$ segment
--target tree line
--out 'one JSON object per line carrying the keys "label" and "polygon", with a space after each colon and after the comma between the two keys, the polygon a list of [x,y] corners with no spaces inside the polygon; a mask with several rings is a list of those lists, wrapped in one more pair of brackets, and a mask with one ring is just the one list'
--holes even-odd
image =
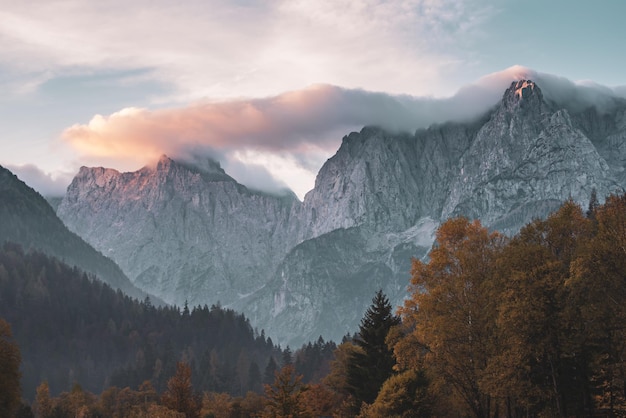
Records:
{"label": "tree line", "polygon": [[288,362],[294,361],[300,373],[305,374],[308,381],[319,379],[326,373],[336,344],[322,340],[305,346],[294,354],[290,349],[277,346],[263,331],[257,332],[243,315],[217,306],[194,307],[154,306],[148,298],[140,302],[125,295],[90,275],[37,251],[24,252],[18,244],[6,243],[0,249],[0,315],[12,328],[13,340],[21,351],[21,386],[24,399],[33,402],[38,385],[45,381],[52,396],[71,391],[77,382],[86,392],[99,393],[113,386],[137,389],[147,380],[160,393],[166,388],[167,380],[173,375],[179,360],[189,364],[197,390],[228,393],[234,396],[244,395],[249,391],[263,393],[263,385],[274,381],[274,372]]}
{"label": "tree line", "polygon": [[428,261],[414,260],[409,298],[400,310],[402,324],[388,340],[395,353],[397,380],[407,372],[427,380],[425,403],[429,403],[434,416],[503,417],[626,416],[626,196],[611,196],[600,206],[593,195],[587,213],[570,200],[546,219],[532,221],[511,239],[464,218],[451,219],[440,227]]}
{"label": "tree line", "polygon": [[626,196],[609,196],[601,206],[593,193],[587,212],[572,201],[565,202],[560,209],[544,220],[536,220],[526,225],[514,237],[508,237],[462,217],[450,219],[439,227],[428,260],[413,260],[409,294],[395,316],[385,296],[379,291],[364,316],[358,334],[338,347],[326,384],[344,400],[332,416],[387,417],[465,417],[486,418],[626,416]]}
{"label": "tree line", "polygon": [[[220,386],[203,386],[208,376],[214,376],[210,363],[196,363],[205,341],[191,350],[180,350],[161,381],[153,377],[139,383],[129,377],[143,364],[138,350],[133,351],[119,385],[107,384],[100,395],[83,396],[81,387],[62,393],[50,403],[59,407],[76,399],[89,399],[87,411],[94,416],[107,405],[129,405],[114,417],[148,416],[146,410],[166,416],[205,417],[468,417],[483,418],[560,417],[626,417],[626,196],[611,196],[601,205],[593,195],[587,212],[570,200],[545,220],[534,220],[510,238],[463,217],[451,219],[440,226],[428,260],[413,260],[408,297],[396,313],[382,291],[376,293],[355,335],[346,337],[338,347],[321,340],[304,346],[294,354],[289,349],[279,350],[262,335],[253,338],[268,349],[263,390],[251,391],[244,384],[226,391]],[[183,309],[176,323],[179,328],[200,311]],[[40,386],[34,406],[37,413],[44,388]],[[186,393],[184,401],[172,402],[173,393]],[[231,356],[229,368],[237,370],[237,358]],[[195,339],[192,331],[182,339]],[[157,309],[142,303],[142,309]],[[228,347],[236,351],[238,341]],[[154,350],[167,342],[162,339]]]}

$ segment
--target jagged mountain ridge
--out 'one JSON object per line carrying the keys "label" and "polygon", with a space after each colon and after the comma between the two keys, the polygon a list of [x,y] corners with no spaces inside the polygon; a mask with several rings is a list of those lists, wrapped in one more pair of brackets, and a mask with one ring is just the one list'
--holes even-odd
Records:
{"label": "jagged mountain ridge", "polygon": [[293,196],[276,197],[251,191],[234,180],[217,165],[202,169],[162,156],[155,166],[147,167],[133,173],[120,173],[112,169],[82,167],[72,183],[58,210],[59,214],[72,229],[92,242],[104,253],[117,261],[139,287],[149,289],[168,302],[182,305],[186,300],[191,305],[220,302],[227,305],[262,286],[263,282],[251,282],[250,277],[270,275],[275,267],[294,244],[289,232],[291,207],[300,203]]}
{"label": "jagged mountain ridge", "polygon": [[[185,189],[185,181],[177,183],[154,174],[148,167],[135,173],[108,173],[103,169],[81,169],[58,210],[61,217],[73,229],[106,254],[110,253],[137,283],[179,303],[183,298],[204,303],[221,302],[244,311],[259,328],[263,328],[279,341],[295,344],[322,334],[326,338],[339,338],[347,330],[354,330],[374,291],[381,287],[399,304],[409,279],[410,256],[423,256],[430,246],[437,223],[455,214],[481,218],[486,225],[512,232],[534,217],[543,217],[569,197],[584,205],[595,187],[600,197],[624,187],[626,152],[626,105],[621,100],[604,112],[591,108],[573,112],[564,105],[546,101],[538,85],[527,79],[512,83],[497,106],[474,122],[442,124],[410,134],[391,134],[381,129],[369,127],[345,137],[337,153],[324,164],[317,177],[314,189],[307,194],[303,202],[257,194],[227,178],[219,181],[196,180],[196,187]],[[145,252],[141,236],[150,237],[154,252]],[[192,168],[180,165],[181,177],[194,176]],[[156,280],[145,270],[159,268],[162,279]],[[109,175],[116,187],[97,186]],[[166,206],[162,197],[167,186],[172,193]],[[197,248],[207,242],[215,243],[198,252]]]}
{"label": "jagged mountain ridge", "polygon": [[[119,289],[130,296],[143,300],[148,294],[134,286],[119,267],[111,260],[103,256],[77,235],[69,231],[55,213],[53,209],[42,196],[19,179],[8,170],[0,165],[0,245],[5,242],[11,242],[16,243],[26,249],[36,249],[65,262],[70,265],[95,275],[114,289]],[[161,304],[161,300],[151,297],[154,303]]]}

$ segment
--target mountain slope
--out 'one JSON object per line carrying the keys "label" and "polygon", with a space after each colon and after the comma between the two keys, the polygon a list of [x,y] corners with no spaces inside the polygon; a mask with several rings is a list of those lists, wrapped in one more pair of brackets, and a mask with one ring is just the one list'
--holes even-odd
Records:
{"label": "mountain slope", "polygon": [[[306,195],[302,208],[305,213],[302,217],[312,237],[287,256],[267,286],[257,294],[252,315],[281,341],[302,338],[314,338],[321,330],[324,336],[337,339],[348,329],[355,329],[371,295],[382,287],[393,303],[401,304],[409,278],[409,265],[395,262],[392,250],[399,245],[409,249],[405,257],[421,257],[432,243],[432,233],[438,222],[457,215],[480,219],[485,225],[512,233],[532,219],[544,217],[570,197],[582,205],[586,205],[593,189],[602,197],[625,186],[619,164],[626,156],[624,142],[626,127],[623,117],[626,105],[618,101],[609,114],[593,109],[572,115],[563,107],[545,100],[539,87],[530,80],[514,82],[504,93],[501,102],[485,116],[472,123],[450,123],[419,131],[412,135],[392,135],[378,129],[366,128],[345,138],[340,148],[318,173],[315,189]],[[361,231],[361,239],[341,243],[331,239],[339,226]],[[341,254],[341,268],[335,267],[334,257],[323,252],[326,247],[334,248],[332,255]],[[377,254],[372,252],[373,242],[387,249]],[[393,245],[384,237],[395,234],[398,238]],[[585,128],[583,122],[596,120],[595,124]],[[320,295],[311,301],[305,297],[309,294]],[[352,286],[344,287],[345,280],[352,280]],[[616,162],[612,165],[607,162],[608,157]],[[410,230],[420,230],[416,237]]]}
{"label": "mountain slope", "polygon": [[43,197],[20,180],[8,170],[0,166],[0,243],[7,241],[15,242],[27,249],[32,247],[95,275],[115,289],[119,289],[133,297],[142,299],[148,295],[134,286],[115,263],[95,250],[81,238],[68,230]]}
{"label": "mountain slope", "polygon": [[134,173],[118,173],[111,170],[82,168],[58,209],[63,220],[97,248],[113,257],[137,284],[175,301],[222,302],[245,312],[256,325],[281,341],[293,344],[322,335],[326,338],[339,339],[346,330],[354,330],[375,291],[382,287],[394,303],[400,304],[409,280],[410,256],[423,257],[432,243],[434,228],[447,217],[461,215],[481,219],[487,226],[513,232],[533,218],[544,217],[569,197],[585,206],[594,188],[601,197],[626,186],[626,102],[617,99],[605,109],[572,109],[566,104],[546,100],[539,86],[529,80],[513,81],[498,104],[477,121],[439,124],[412,134],[393,134],[370,126],[344,137],[339,151],[322,166],[314,187],[302,201],[257,194],[240,185],[215,166],[209,179],[195,168],[163,158],[155,169],[148,167]]}
{"label": "mountain slope", "polygon": [[182,305],[186,300],[191,304],[220,303],[227,305],[256,290],[264,283],[262,279],[270,274],[296,241],[289,232],[291,209],[300,203],[291,195],[279,197],[252,191],[239,184],[222,170],[217,163],[208,161],[204,168],[181,163],[163,155],[154,167],[146,167],[134,173],[120,173],[111,169],[83,167],[73,181],[58,210],[59,215],[71,230],[81,235],[99,250],[116,260],[137,286],[147,289],[168,302]]}

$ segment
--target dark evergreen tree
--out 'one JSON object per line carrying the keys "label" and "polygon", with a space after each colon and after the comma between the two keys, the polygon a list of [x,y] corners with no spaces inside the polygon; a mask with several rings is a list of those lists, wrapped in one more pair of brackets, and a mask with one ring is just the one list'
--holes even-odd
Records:
{"label": "dark evergreen tree", "polygon": [[[146,380],[150,380],[158,392],[165,390],[168,378],[174,374],[177,360],[184,359],[191,365],[194,382],[198,390],[228,391],[232,394],[244,393],[249,390],[262,391],[258,379],[252,387],[247,378],[249,365],[241,363],[240,367],[244,385],[238,385],[234,375],[240,352],[244,350],[250,360],[266,365],[270,356],[280,355],[279,351],[268,341],[256,337],[250,324],[243,315],[217,307],[188,308],[181,313],[179,307],[159,306],[133,300],[91,276],[35,251],[26,253],[17,245],[8,243],[0,246],[0,316],[10,323],[22,360],[22,396],[31,402],[34,398],[37,386],[46,379],[51,397],[67,390],[77,381],[86,391],[97,392],[108,385],[136,388]],[[0,386],[11,380],[0,378]],[[0,389],[0,397],[10,392]]]}
{"label": "dark evergreen tree", "polygon": [[380,289],[372,300],[372,304],[366,312],[360,323],[359,332],[354,341],[362,350],[355,350],[350,356],[348,361],[347,376],[348,390],[359,403],[364,402],[371,404],[375,399],[383,383],[392,375],[395,362],[393,352],[386,343],[386,338],[391,328],[400,323],[400,318],[393,314],[391,305],[388,299]]}
{"label": "dark evergreen tree", "polygon": [[597,208],[598,208],[599,204],[597,197],[597,191],[595,187],[594,187],[591,192],[590,198],[588,206],[588,209],[586,213],[587,218],[591,219],[595,219],[595,216]]}
{"label": "dark evergreen tree", "polygon": [[288,365],[292,365],[293,361],[292,356],[292,352],[289,346],[287,346],[283,352],[282,355],[282,366],[284,367]]}
{"label": "dark evergreen tree", "polygon": [[256,392],[260,392],[262,385],[262,378],[260,370],[258,365],[254,360],[250,364],[248,372],[248,381],[250,390]]}
{"label": "dark evergreen tree", "polygon": [[330,365],[334,358],[334,352],[337,347],[335,343],[331,341],[327,342],[320,336],[316,342],[303,345],[294,355],[294,363],[297,373],[303,375],[303,383],[319,383],[330,371]]}
{"label": "dark evergreen tree", "polygon": [[270,357],[270,358],[264,372],[263,383],[267,384],[271,384],[274,380],[275,378],[275,374],[278,368],[277,364],[273,357]]}

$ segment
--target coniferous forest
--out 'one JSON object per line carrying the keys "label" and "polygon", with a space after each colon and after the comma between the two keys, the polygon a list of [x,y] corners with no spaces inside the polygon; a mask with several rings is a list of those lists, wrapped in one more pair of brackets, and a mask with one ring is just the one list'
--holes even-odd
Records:
{"label": "coniferous forest", "polygon": [[3,382],[19,380],[16,367],[21,354],[22,401],[6,390],[0,403],[4,416],[146,417],[151,416],[192,417],[302,417],[325,416],[348,417],[549,417],[626,416],[626,196],[611,196],[601,205],[593,197],[586,211],[570,201],[546,219],[533,221],[511,238],[485,228],[479,222],[455,217],[440,226],[428,260],[414,260],[406,303],[396,311],[382,292],[376,293],[355,335],[336,346],[321,339],[293,351],[275,346],[269,337],[252,329],[245,317],[219,307],[154,307],[149,300],[139,302],[114,291],[97,280],[37,252],[24,253],[17,245],[5,244],[0,254],[0,304]]}
{"label": "coniferous forest", "polygon": [[174,375],[178,361],[190,365],[195,389],[199,391],[225,392],[234,395],[244,395],[249,391],[262,392],[263,384],[274,380],[274,371],[288,361],[297,361],[300,372],[307,375],[309,381],[326,373],[327,364],[335,345],[320,340],[305,347],[296,359],[288,348],[282,350],[261,332],[254,331],[243,315],[218,307],[154,307],[149,299],[139,302],[78,270],[38,252],[25,253],[17,244],[4,244],[0,253],[0,317],[9,323],[21,354],[21,378],[22,396],[28,401],[34,401],[37,386],[45,381],[52,397],[79,384],[86,392],[99,393],[112,386],[138,388],[147,380],[159,394],[167,387],[167,381]]}

